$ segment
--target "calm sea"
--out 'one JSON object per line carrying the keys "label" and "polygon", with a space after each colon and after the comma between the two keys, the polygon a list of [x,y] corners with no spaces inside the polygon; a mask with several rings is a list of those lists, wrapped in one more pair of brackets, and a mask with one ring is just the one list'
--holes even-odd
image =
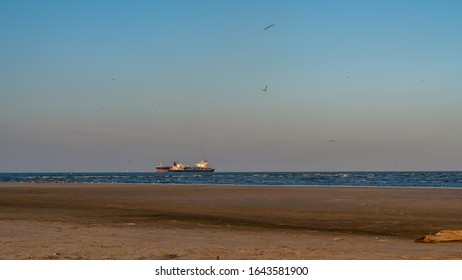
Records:
{"label": "calm sea", "polygon": [[407,187],[457,187],[462,187],[462,171],[458,172],[452,172],[226,172],[204,173],[163,173],[145,172],[141,173],[133,172],[101,173],[0,173],[0,182],[9,182],[18,183],[22,182],[87,183],[124,183],[147,184],[200,184],[245,185],[285,185],[308,186],[368,186],[377,187],[384,186]]}

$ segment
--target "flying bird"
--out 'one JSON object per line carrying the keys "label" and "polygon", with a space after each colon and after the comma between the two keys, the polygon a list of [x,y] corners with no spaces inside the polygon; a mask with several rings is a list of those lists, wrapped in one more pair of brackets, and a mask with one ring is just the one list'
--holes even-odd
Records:
{"label": "flying bird", "polygon": [[337,141],[335,140],[329,140],[328,143],[335,143]]}
{"label": "flying bird", "polygon": [[115,83],[116,81],[116,79],[114,77],[112,80],[112,83]]}
{"label": "flying bird", "polygon": [[264,92],[266,92],[268,88],[267,84],[265,87],[265,88],[260,89]]}
{"label": "flying bird", "polygon": [[267,26],[263,29],[266,30],[276,25],[274,24],[272,24]]}

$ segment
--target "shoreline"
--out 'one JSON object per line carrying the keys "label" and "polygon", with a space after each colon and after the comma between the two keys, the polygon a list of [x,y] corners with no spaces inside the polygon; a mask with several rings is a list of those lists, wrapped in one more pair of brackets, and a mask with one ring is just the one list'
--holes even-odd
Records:
{"label": "shoreline", "polygon": [[134,187],[137,186],[203,186],[226,187],[249,187],[247,188],[256,187],[294,187],[301,188],[299,187],[316,188],[359,188],[372,189],[376,188],[383,189],[445,189],[462,190],[462,186],[460,187],[448,187],[426,186],[372,186],[374,185],[366,186],[344,185],[268,185],[260,185],[238,184],[212,184],[206,183],[202,184],[198,183],[189,184],[167,183],[123,183],[115,182],[111,183],[89,182],[0,182],[0,187],[4,186],[13,185],[81,185],[85,185],[89,186],[93,185],[100,186],[113,186],[117,185]]}
{"label": "shoreline", "polygon": [[462,243],[432,244],[418,244],[413,241],[424,235],[446,229],[462,229],[462,189],[446,188],[311,186],[252,186],[220,185],[139,184],[59,183],[0,183],[0,259],[213,259],[218,257],[225,259],[462,259]]}

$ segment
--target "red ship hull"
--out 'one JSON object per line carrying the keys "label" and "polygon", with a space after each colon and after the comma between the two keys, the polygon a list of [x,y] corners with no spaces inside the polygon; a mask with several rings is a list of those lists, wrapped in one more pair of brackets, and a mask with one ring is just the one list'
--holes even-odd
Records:
{"label": "red ship hull", "polygon": [[156,168],[156,172],[168,172],[170,171],[170,167],[166,166],[159,166],[157,167]]}
{"label": "red ship hull", "polygon": [[[179,170],[171,170],[171,169],[166,172],[214,172],[215,169],[211,168],[185,168],[187,169]],[[160,171],[163,172],[165,171]]]}

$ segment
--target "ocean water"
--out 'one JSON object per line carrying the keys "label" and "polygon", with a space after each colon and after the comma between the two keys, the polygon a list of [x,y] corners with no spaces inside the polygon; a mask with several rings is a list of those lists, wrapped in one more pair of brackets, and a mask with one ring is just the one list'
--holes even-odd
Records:
{"label": "ocean water", "polygon": [[450,172],[225,172],[203,173],[165,173],[145,172],[141,173],[135,172],[97,173],[0,173],[0,182],[19,183],[23,182],[70,183],[123,183],[146,184],[205,184],[228,185],[281,185],[304,186],[362,186],[379,187],[383,186],[406,187],[428,187],[457,188],[462,187],[462,171],[458,172]]}

